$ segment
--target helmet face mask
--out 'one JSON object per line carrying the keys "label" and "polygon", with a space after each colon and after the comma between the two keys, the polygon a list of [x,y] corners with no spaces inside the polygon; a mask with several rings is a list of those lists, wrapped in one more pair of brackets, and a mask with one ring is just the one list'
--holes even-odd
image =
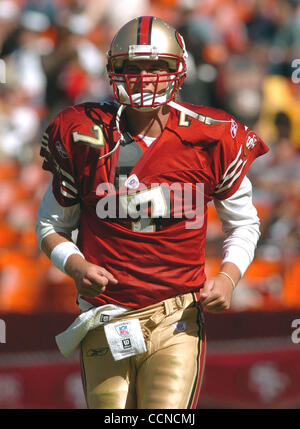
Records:
{"label": "helmet face mask", "polygon": [[157,18],[151,17],[141,17],[127,23],[117,34],[113,40],[109,51],[107,69],[116,100],[121,104],[130,105],[135,108],[143,110],[150,110],[161,106],[174,99],[186,75],[186,52],[183,39],[175,29],[165,22]]}

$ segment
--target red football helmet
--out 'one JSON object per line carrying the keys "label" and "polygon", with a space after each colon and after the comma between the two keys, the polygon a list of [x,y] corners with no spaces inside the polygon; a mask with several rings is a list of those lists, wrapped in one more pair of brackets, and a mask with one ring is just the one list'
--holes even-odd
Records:
{"label": "red football helmet", "polygon": [[[183,38],[174,28],[164,21],[158,18],[149,16],[142,16],[131,21],[124,25],[114,37],[107,55],[108,59],[107,70],[110,80],[113,86],[114,95],[119,104],[130,105],[135,108],[147,110],[158,107],[173,100],[177,92],[184,80],[186,75],[186,64],[187,54]],[[130,66],[131,61],[139,61],[147,60],[157,64],[165,64],[163,71],[155,72],[148,71],[144,73],[128,71],[124,70],[124,65]],[[151,82],[153,88],[151,91],[143,89]]]}

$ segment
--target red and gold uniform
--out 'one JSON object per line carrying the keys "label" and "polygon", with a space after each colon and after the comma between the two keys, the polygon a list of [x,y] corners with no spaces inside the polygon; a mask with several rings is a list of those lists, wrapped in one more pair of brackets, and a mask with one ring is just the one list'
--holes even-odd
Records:
{"label": "red and gold uniform", "polygon": [[[80,203],[81,211],[78,245],[88,261],[104,267],[118,279],[118,286],[108,286],[106,292],[95,298],[86,300],[95,306],[109,303],[137,309],[152,305],[176,295],[199,291],[205,280],[204,264],[205,260],[204,246],[206,233],[207,203],[214,198],[225,199],[235,193],[253,160],[267,151],[266,145],[251,131],[222,110],[185,104],[181,104],[213,121],[200,122],[172,108],[167,125],[160,136],[148,148],[140,137],[130,136],[125,146],[139,148],[141,152],[135,165],[124,167],[135,183],[134,189],[129,189],[123,184],[118,189],[116,173],[122,170],[119,161],[120,152],[124,149],[121,145],[110,157],[99,159],[101,155],[112,150],[120,137],[115,126],[116,105],[108,104],[86,103],[63,110],[50,125],[44,136],[41,153],[45,159],[43,167],[53,173],[53,192],[60,206],[68,206]],[[132,199],[132,195],[153,205],[161,215],[151,219],[150,214],[143,229],[143,219],[120,215],[120,199]],[[192,198],[187,204],[182,191],[182,204],[177,205],[180,192],[170,197],[170,209],[160,213],[159,207],[163,207],[168,198],[163,189],[176,183],[183,190],[186,183],[190,186]],[[102,219],[99,208],[103,197],[113,209],[107,211],[107,217]],[[201,189],[201,212],[197,212],[196,189]],[[186,213],[179,216],[174,207],[184,208]],[[190,216],[190,212],[198,213],[197,225]]]}
{"label": "red and gold uniform", "polygon": [[[223,111],[186,104],[180,104],[202,116],[200,121],[172,108],[165,128],[160,136],[148,147],[141,136],[132,136],[126,131],[125,120],[121,116],[120,129],[125,139],[109,157],[101,157],[115,148],[120,138],[116,125],[117,106],[113,104],[86,103],[63,110],[49,126],[43,138],[41,153],[44,158],[43,168],[53,173],[53,193],[58,203],[65,207],[80,205],[79,231],[77,244],[87,260],[108,270],[118,279],[118,285],[109,285],[104,293],[94,298],[80,297],[96,308],[111,304],[127,308],[127,312],[115,318],[116,322],[139,318],[148,352],[115,362],[110,353],[103,326],[90,330],[81,343],[82,374],[87,403],[90,408],[196,408],[205,363],[205,338],[203,313],[198,303],[199,292],[205,281],[205,241],[207,221],[207,203],[214,198],[225,199],[236,192],[253,160],[267,151],[266,146],[254,133]],[[188,184],[190,199],[181,191]],[[174,183],[179,192],[169,192]],[[196,194],[200,188],[199,201]]]}
{"label": "red and gold uniform", "polygon": [[[52,190],[47,190],[38,214],[37,228],[39,244],[43,241],[53,263],[63,271],[69,256],[79,252],[90,264],[81,259],[80,274],[84,277],[90,267],[112,275],[118,282],[109,282],[104,292],[92,298],[80,295],[79,304],[83,312],[65,332],[56,337],[60,349],[66,357],[81,343],[82,376],[88,408],[145,408],[196,408],[205,364],[205,342],[204,321],[199,294],[214,279],[205,280],[205,245],[207,222],[207,204],[212,200],[223,207],[223,226],[229,223],[235,239],[230,244],[227,237],[223,244],[228,256],[241,273],[252,259],[259,234],[251,198],[251,185],[245,175],[253,160],[267,151],[267,147],[252,131],[221,110],[177,102],[179,91],[187,72],[187,53],[183,39],[176,29],[157,17],[141,16],[125,24],[114,37],[107,54],[107,72],[117,104],[84,103],[62,111],[48,127],[43,138],[41,154],[44,158],[43,168],[53,173]],[[59,231],[68,234],[78,224],[77,245],[62,240]],[[138,129],[149,129],[149,136],[131,135],[129,128]],[[224,298],[224,290],[231,294],[218,277],[218,299]],[[89,293],[83,285],[85,278],[75,282],[77,289]],[[74,266],[69,275],[77,277]],[[47,240],[47,234],[57,234],[51,239]],[[235,263],[236,259],[243,259],[243,264]],[[51,247],[52,240],[61,242]],[[235,225],[242,222],[242,230]],[[239,257],[243,248],[244,258]]]}

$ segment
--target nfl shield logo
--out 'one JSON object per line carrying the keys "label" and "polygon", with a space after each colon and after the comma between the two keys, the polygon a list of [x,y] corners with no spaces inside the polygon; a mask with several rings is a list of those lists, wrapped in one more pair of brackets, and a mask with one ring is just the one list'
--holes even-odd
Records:
{"label": "nfl shield logo", "polygon": [[178,321],[178,322],[174,324],[174,326],[177,332],[184,332],[186,329],[186,322],[184,321]]}
{"label": "nfl shield logo", "polygon": [[124,185],[130,189],[137,189],[139,186],[139,181],[138,177],[134,174],[130,176],[129,176],[127,180],[124,183]]}
{"label": "nfl shield logo", "polygon": [[127,325],[120,325],[122,326],[118,326],[118,328],[120,336],[128,335],[129,333]]}

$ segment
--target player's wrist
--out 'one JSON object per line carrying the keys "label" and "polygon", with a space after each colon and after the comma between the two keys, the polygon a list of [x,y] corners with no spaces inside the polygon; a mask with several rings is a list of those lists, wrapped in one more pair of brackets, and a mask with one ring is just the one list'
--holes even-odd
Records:
{"label": "player's wrist", "polygon": [[66,262],[65,266],[65,270],[66,274],[67,274],[75,280],[80,276],[85,269],[88,262],[86,260],[81,254],[73,254],[71,255],[70,255]]}
{"label": "player's wrist", "polygon": [[223,278],[227,278],[227,279],[230,283],[233,289],[234,290],[236,286],[236,284],[232,277],[226,272],[225,271],[221,271],[217,274],[223,276]]}
{"label": "player's wrist", "polygon": [[71,276],[72,271],[73,271],[72,267],[78,265],[81,261],[85,260],[84,256],[75,243],[69,241],[65,241],[55,246],[50,255],[50,259],[55,266],[63,272]]}

